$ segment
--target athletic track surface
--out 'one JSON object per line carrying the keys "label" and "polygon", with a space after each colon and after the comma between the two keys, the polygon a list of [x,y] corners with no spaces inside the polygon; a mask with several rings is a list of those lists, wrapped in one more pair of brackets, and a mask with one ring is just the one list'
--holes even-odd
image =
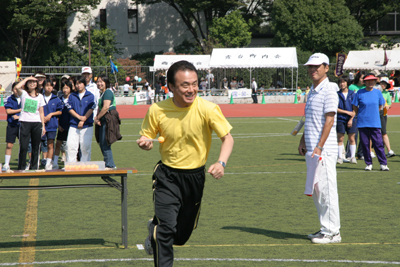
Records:
{"label": "athletic track surface", "polygon": [[[304,111],[305,104],[223,104],[219,105],[223,113],[227,117],[291,117],[296,116],[298,117],[303,115]],[[139,118],[144,118],[145,115],[150,105],[118,105],[117,109],[122,119]],[[393,103],[391,108],[388,113],[388,115],[400,115],[400,103]],[[5,109],[0,107],[0,120],[5,120],[6,116]]]}

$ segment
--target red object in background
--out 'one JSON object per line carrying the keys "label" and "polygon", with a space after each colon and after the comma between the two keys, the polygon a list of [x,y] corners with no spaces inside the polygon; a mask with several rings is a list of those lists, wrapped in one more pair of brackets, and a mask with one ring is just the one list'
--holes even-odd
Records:
{"label": "red object in background", "polygon": [[128,83],[130,81],[130,77],[126,77],[127,78],[125,79]]}

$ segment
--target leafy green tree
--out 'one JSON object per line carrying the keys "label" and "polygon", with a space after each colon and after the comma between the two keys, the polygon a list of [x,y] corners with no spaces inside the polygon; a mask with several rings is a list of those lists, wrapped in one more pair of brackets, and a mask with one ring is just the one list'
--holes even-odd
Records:
{"label": "leafy green tree", "polygon": [[[69,43],[63,46],[58,50],[54,51],[51,56],[46,62],[46,64],[56,66],[71,66],[88,65],[88,32],[82,29],[74,39],[75,43]],[[91,29],[91,66],[104,66],[109,65],[109,56],[117,54],[122,54],[121,49],[117,48],[116,35],[115,30],[105,28],[101,29]]]}
{"label": "leafy green tree", "polygon": [[346,4],[350,11],[350,12],[355,18],[364,30],[368,30],[368,27],[372,25],[376,21],[385,16],[388,12],[392,12],[396,10],[399,11],[400,9],[400,0],[356,0],[358,1],[350,0],[346,0]]}
{"label": "leafy green tree", "polygon": [[289,47],[294,46],[304,51],[319,52],[325,53],[330,57],[341,51],[347,51],[351,49],[356,49],[363,37],[362,29],[353,16],[351,16],[349,10],[346,6],[344,0],[300,0],[296,1],[284,0],[275,0],[271,15],[273,31],[275,35],[272,44],[276,46],[280,46]]}
{"label": "leafy green tree", "polygon": [[257,30],[262,25],[262,21],[266,19],[270,5],[274,0],[192,0],[136,0],[135,3],[140,4],[151,4],[164,2],[177,11],[187,28],[191,33],[195,42],[199,46],[201,54],[206,52],[208,45],[205,41],[209,36],[209,28],[212,25],[215,18],[220,18],[224,17],[232,11],[239,10],[245,19],[247,21],[251,19],[257,23],[252,24],[254,30]]}
{"label": "leafy green tree", "polygon": [[32,58],[44,39],[48,38],[49,34],[52,29],[65,29],[67,18],[72,14],[76,12],[87,12],[89,7],[94,8],[100,3],[100,0],[62,0],[58,1],[52,0],[0,0],[0,5],[2,8],[2,13],[0,17],[0,38],[3,44],[2,48],[8,51],[14,57],[19,57],[24,65],[29,65]]}
{"label": "leafy green tree", "polygon": [[238,10],[233,12],[222,18],[215,18],[212,25],[209,29],[209,37],[224,47],[244,47],[250,44],[251,40],[251,36],[250,27],[253,23],[250,19],[249,24],[245,21]]}

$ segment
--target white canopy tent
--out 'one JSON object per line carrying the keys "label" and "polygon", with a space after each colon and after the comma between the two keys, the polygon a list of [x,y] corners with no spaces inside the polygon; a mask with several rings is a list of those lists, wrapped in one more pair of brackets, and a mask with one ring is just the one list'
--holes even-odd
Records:
{"label": "white canopy tent", "polygon": [[[281,48],[269,47],[267,48],[217,48],[213,49],[209,66],[212,68],[247,68],[250,72],[250,82],[251,80],[251,73],[254,68],[292,68],[292,89],[293,87],[293,68],[297,68],[297,76],[298,78],[298,65],[296,49],[295,47]],[[296,80],[296,88],[297,86],[297,79]]]}
{"label": "white canopy tent", "polygon": [[197,69],[201,70],[205,70],[209,69],[210,55],[157,55],[155,56],[154,65],[154,69],[157,70],[168,70],[171,65],[176,62],[183,60],[185,60],[193,64]]}
{"label": "white canopy tent", "polygon": [[6,89],[7,93],[11,91],[12,83],[15,81],[17,72],[16,67],[15,61],[1,61],[0,64],[0,84],[2,84],[2,87]]}
{"label": "white canopy tent", "polygon": [[365,51],[350,51],[344,64],[343,68],[349,70],[395,70],[400,69],[400,50],[386,50],[388,61],[387,65],[383,65],[385,56],[384,50],[369,50]]}

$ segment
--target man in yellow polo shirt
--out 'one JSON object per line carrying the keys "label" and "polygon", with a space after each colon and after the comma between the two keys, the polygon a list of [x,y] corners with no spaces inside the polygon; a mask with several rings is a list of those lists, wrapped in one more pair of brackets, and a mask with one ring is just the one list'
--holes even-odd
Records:
{"label": "man in yellow polo shirt", "polygon": [[166,139],[160,146],[161,161],[154,168],[153,182],[155,214],[153,219],[148,222],[149,237],[145,240],[145,249],[148,254],[154,254],[154,266],[173,266],[173,245],[184,245],[196,227],[200,211],[200,207],[205,181],[205,166],[211,145],[213,130],[222,141],[220,153],[218,160],[208,168],[207,172],[211,174],[214,178],[219,179],[224,176],[224,169],[232,150],[234,141],[230,133],[232,127],[226,119],[217,105],[198,97],[198,77],[196,68],[190,63],[186,61],[180,61],[173,64],[169,69],[167,75],[168,87],[173,93],[173,98],[153,104],[149,109],[144,119],[138,142],[139,147],[144,150],[151,150],[154,142],[145,139],[155,139],[158,134]]}

